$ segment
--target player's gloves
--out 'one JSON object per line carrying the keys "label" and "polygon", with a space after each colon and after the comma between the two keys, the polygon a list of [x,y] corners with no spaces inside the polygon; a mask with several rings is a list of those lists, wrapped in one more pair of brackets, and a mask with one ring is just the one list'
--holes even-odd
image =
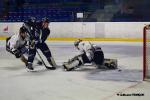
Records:
{"label": "player's gloves", "polygon": [[35,48],[35,40],[32,40],[29,44],[30,49],[31,48]]}
{"label": "player's gloves", "polygon": [[30,43],[30,48],[35,48],[35,46],[39,43],[43,43],[40,41],[36,40],[32,40]]}
{"label": "player's gloves", "polygon": [[43,42],[40,38],[39,43],[43,43]]}
{"label": "player's gloves", "polygon": [[13,52],[16,58],[20,58],[21,56],[21,52],[18,50],[17,50],[13,51]]}

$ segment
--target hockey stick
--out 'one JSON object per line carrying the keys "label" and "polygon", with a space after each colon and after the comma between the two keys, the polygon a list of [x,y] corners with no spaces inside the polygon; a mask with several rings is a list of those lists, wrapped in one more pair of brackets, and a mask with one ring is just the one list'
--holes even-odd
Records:
{"label": "hockey stick", "polygon": [[37,53],[42,62],[46,68],[49,68],[49,66],[47,66],[39,53],[37,49],[36,51]]}

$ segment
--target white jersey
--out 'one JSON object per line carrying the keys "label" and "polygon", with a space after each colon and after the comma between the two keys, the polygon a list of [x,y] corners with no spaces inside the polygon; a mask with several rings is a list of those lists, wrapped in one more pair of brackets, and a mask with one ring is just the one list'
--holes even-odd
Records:
{"label": "white jersey", "polygon": [[81,41],[78,46],[78,51],[79,49],[80,53],[85,53],[89,60],[91,61],[93,59],[94,55],[93,48],[91,43],[86,41]]}
{"label": "white jersey", "polygon": [[19,33],[17,34],[15,34],[12,36],[11,37],[8,41],[7,44],[10,48],[11,51],[15,51],[16,50],[20,47],[21,47],[27,42],[28,38],[28,37],[23,40],[20,36]]}

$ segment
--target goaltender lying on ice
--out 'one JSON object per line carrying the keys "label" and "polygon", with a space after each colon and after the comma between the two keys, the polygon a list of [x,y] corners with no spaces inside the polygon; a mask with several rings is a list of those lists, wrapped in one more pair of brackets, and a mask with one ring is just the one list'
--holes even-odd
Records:
{"label": "goaltender lying on ice", "polygon": [[100,46],[95,45],[90,43],[91,42],[85,41],[83,41],[79,39],[80,40],[78,40],[74,42],[74,46],[80,51],[80,54],[76,56],[71,59],[68,60],[68,62],[64,62],[63,65],[65,70],[68,71],[74,70],[78,68],[82,65],[86,64],[87,63],[92,63],[95,67],[100,68],[115,69],[117,68],[117,60],[115,59],[106,59],[104,58],[104,54]]}

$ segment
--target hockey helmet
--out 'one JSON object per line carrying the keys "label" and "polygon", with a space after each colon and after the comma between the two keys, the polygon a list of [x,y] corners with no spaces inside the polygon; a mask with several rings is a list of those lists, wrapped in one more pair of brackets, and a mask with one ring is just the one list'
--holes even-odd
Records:
{"label": "hockey helmet", "polygon": [[43,17],[45,18],[42,18],[42,22],[45,22],[49,23],[49,19],[47,17]]}
{"label": "hockey helmet", "polygon": [[27,29],[23,26],[21,27],[20,28],[19,33],[23,33],[27,32]]}
{"label": "hockey helmet", "polygon": [[27,21],[23,22],[26,24],[33,27],[35,25],[36,19],[35,17],[30,17]]}
{"label": "hockey helmet", "polygon": [[79,44],[82,40],[78,39],[78,40],[74,42],[74,46],[78,46]]}

